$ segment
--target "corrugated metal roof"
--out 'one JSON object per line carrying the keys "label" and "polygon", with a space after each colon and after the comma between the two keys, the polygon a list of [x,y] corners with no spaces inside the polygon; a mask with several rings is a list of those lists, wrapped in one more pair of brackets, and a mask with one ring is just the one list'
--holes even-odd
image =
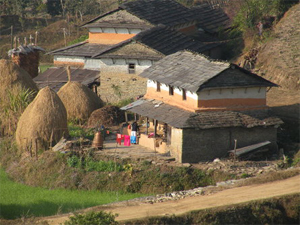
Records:
{"label": "corrugated metal roof", "polygon": [[270,112],[264,110],[246,111],[239,112],[229,111],[224,111],[202,112],[196,113],[179,108],[162,102],[157,100],[151,99],[141,99],[137,101],[126,106],[120,109],[131,111],[131,112],[163,122],[177,128],[195,128],[204,129],[234,127],[241,127],[250,128],[258,126],[267,126],[278,125],[283,123],[280,119],[271,115]]}
{"label": "corrugated metal roof", "polygon": [[234,153],[238,156],[245,154],[262,147],[267,145],[271,143],[270,141],[267,141],[263,142],[252,145],[240,148],[236,148],[238,149],[228,151],[228,152],[233,153]]}
{"label": "corrugated metal roof", "polygon": [[[65,68],[61,67],[57,68],[58,67],[53,67],[48,69],[43,73],[39,75],[33,79],[35,81],[39,88],[42,88],[48,86],[52,88],[53,90],[57,92],[64,84],[68,82],[68,78],[67,73]],[[87,86],[89,86],[92,84],[100,85],[99,79],[100,77],[100,72],[95,70],[81,69],[77,69],[71,68],[71,81],[76,81],[81,83]]]}

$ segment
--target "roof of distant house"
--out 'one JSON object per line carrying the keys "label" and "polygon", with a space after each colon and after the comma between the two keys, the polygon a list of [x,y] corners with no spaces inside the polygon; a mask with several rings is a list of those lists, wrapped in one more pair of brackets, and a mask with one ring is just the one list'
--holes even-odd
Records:
{"label": "roof of distant house", "polygon": [[52,51],[47,53],[48,54],[57,55],[74,56],[91,57],[101,51],[105,50],[114,45],[108,45],[100,44],[88,43],[88,41],[84,41],[84,42],[77,43],[69,46],[58,49]]}
{"label": "roof of distant house", "polygon": [[32,52],[39,51],[44,52],[46,51],[42,48],[38,46],[31,44],[27,45],[20,45],[19,47],[15,48],[12,49],[8,51],[8,54],[9,56],[23,54],[28,54]]}
{"label": "roof of distant house", "polygon": [[271,126],[278,125],[283,123],[279,118],[274,116],[267,110],[263,110],[241,111],[237,112],[233,111],[223,111],[201,112],[196,113],[185,110],[165,103],[157,100],[151,99],[141,99],[126,106],[121,108],[123,110],[127,110],[140,115],[158,120],[165,123],[177,128],[191,128],[208,129],[215,128],[238,127],[250,128],[254,127],[263,126]]}
{"label": "roof of distant house", "polygon": [[[33,79],[40,89],[44,87],[48,86],[52,89],[57,92],[62,86],[68,82],[68,78],[66,69],[63,67],[51,67],[44,72]],[[100,85],[99,78],[99,72],[100,71],[84,69],[72,68],[70,69],[71,75],[71,81],[74,81],[79,82],[89,87],[94,84],[98,86]]]}
{"label": "roof of distant house", "polygon": [[[127,59],[132,58],[156,60],[160,59],[167,55],[186,49],[196,52],[202,53],[218,46],[220,43],[203,43],[192,38],[182,33],[169,28],[163,25],[160,25],[141,32],[132,38],[113,45],[91,44],[87,42],[83,42],[49,52],[48,54],[72,56],[79,56],[95,58],[125,58]],[[138,46],[139,44],[145,47],[142,52]],[[127,50],[122,52],[120,49],[126,46]],[[131,44],[131,50],[129,50],[128,44]],[[148,53],[145,48],[149,49]],[[136,44],[134,48],[132,44]]]}
{"label": "roof of distant house", "polygon": [[181,88],[193,92],[197,92],[205,88],[215,88],[238,87],[268,87],[277,86],[277,85],[236,65],[222,61],[215,61],[200,54],[184,50],[167,56],[142,72],[140,76],[172,86]]}
{"label": "roof of distant house", "polygon": [[[96,27],[103,23],[99,19],[121,10],[125,10],[131,14],[153,25],[163,24],[167,26],[174,26],[191,22],[195,20],[192,11],[181,4],[173,0],[138,0],[134,1],[126,2],[120,5],[118,9],[112,11],[99,16],[90,21],[83,25],[85,27]],[[138,26],[143,23],[137,21],[133,21],[131,17],[128,21],[128,18],[119,17],[119,25],[129,23]],[[105,21],[111,25],[118,24],[114,21]],[[137,28],[143,28],[142,26]],[[105,25],[105,23],[102,24]]]}
{"label": "roof of distant house", "polygon": [[207,32],[211,33],[215,33],[219,32],[221,28],[223,29],[227,29],[231,26],[231,22],[229,18],[224,11],[220,8],[213,8],[209,5],[207,3],[203,3],[203,4],[192,7],[191,10],[193,12],[199,28],[201,28]]}

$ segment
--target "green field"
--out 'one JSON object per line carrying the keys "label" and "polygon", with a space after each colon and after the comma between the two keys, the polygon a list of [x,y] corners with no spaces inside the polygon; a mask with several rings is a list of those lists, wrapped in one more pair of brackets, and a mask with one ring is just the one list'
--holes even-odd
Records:
{"label": "green field", "polygon": [[113,202],[126,200],[143,196],[139,194],[123,194],[115,192],[84,191],[70,190],[49,190],[37,187],[32,187],[17,183],[14,182],[9,179],[3,169],[0,169],[0,218],[7,219],[15,219],[23,216],[27,217],[34,216],[46,216],[69,212],[80,209]]}

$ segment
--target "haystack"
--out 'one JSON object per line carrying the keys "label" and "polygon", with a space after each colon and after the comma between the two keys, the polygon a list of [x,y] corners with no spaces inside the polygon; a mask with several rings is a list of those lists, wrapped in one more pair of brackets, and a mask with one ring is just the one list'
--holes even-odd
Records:
{"label": "haystack", "polygon": [[21,92],[21,89],[29,89],[38,92],[38,88],[35,83],[27,72],[15,64],[11,61],[3,59],[1,59],[0,62],[0,99],[5,99],[8,91],[14,89],[18,88]]}
{"label": "haystack", "polygon": [[102,102],[99,97],[86,86],[78,82],[74,82],[70,81],[64,85],[58,92],[58,95],[62,101],[66,108],[68,117],[69,120],[73,120],[77,121],[84,122],[88,119],[91,113],[95,110],[103,106]]}
{"label": "haystack", "polygon": [[28,106],[20,118],[17,126],[16,137],[16,141],[19,148],[25,150],[33,151],[42,149],[45,150],[49,149],[49,146],[53,146],[63,137],[68,137],[67,116],[66,110],[62,102],[56,93],[48,87],[44,87],[46,88],[41,89],[38,94],[33,101]]}
{"label": "haystack", "polygon": [[102,125],[106,127],[109,126],[114,126],[124,121],[125,117],[124,115],[124,111],[120,110],[120,108],[116,106],[108,105],[100,109],[94,111],[91,115],[88,121],[88,126],[91,127],[98,127]]}

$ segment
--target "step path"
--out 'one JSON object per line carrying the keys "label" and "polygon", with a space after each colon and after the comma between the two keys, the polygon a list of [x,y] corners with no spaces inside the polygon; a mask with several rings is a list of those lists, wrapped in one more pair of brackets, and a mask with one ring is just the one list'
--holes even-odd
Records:
{"label": "step path", "polygon": [[[239,187],[228,189],[209,195],[191,197],[178,200],[151,204],[144,203],[129,205],[124,204],[119,206],[115,206],[111,205],[94,207],[84,210],[84,212],[91,211],[98,211],[102,210],[118,214],[117,221],[122,221],[156,216],[179,215],[195,210],[206,209],[237,204],[257,200],[270,198],[290,194],[300,193],[300,175],[286,179],[272,182],[248,186]],[[42,218],[40,221],[47,221],[50,225],[54,225],[62,223],[67,220],[70,214],[61,215]]]}

